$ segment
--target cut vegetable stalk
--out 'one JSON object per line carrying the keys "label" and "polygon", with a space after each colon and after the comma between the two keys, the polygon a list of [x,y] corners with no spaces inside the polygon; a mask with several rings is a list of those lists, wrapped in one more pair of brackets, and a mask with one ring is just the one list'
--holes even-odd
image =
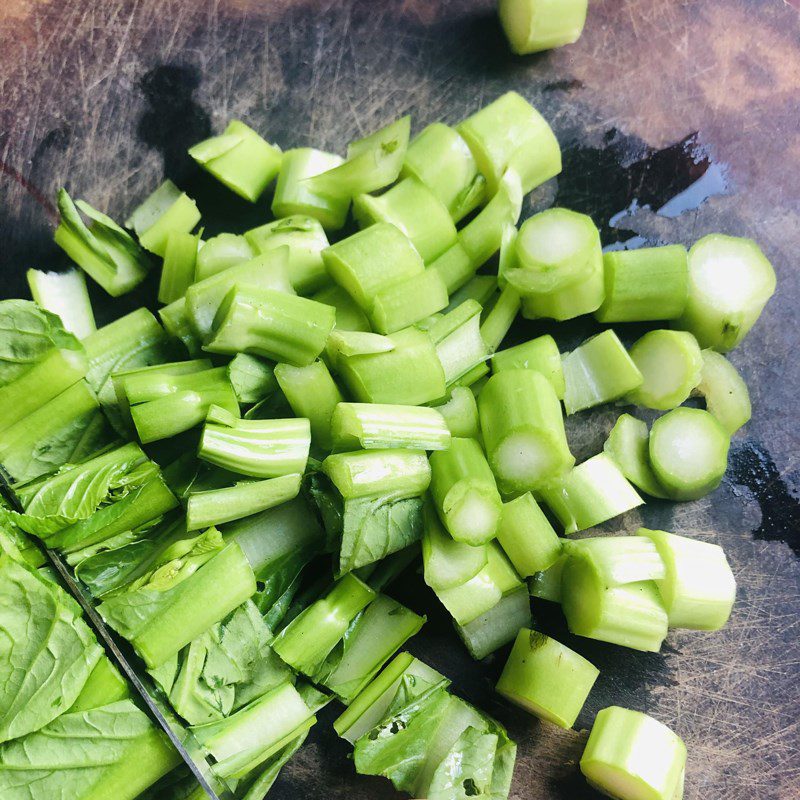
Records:
{"label": "cut vegetable stalk", "polygon": [[510,329],[520,309],[520,294],[514,287],[506,286],[501,292],[495,304],[480,327],[480,333],[489,353],[493,353],[497,350]]}
{"label": "cut vegetable stalk", "polygon": [[627,414],[622,414],[617,420],[604,445],[604,452],[612,458],[626,478],[638,488],[653,497],[664,499],[668,495],[652,469],[649,452],[649,433],[646,423]]}
{"label": "cut vegetable stalk", "polygon": [[429,333],[436,347],[437,356],[444,372],[446,382],[449,387],[472,370],[483,365],[489,353],[486,344],[481,335],[480,322],[481,307],[475,300],[467,300],[455,309],[439,318],[430,328]]}
{"label": "cut vegetable stalk", "polygon": [[725,356],[712,350],[703,350],[701,378],[693,393],[705,399],[707,411],[718,420],[728,434],[732,435],[750,420],[752,410],[747,385],[736,369]]}
{"label": "cut vegetable stalk", "polygon": [[568,557],[577,554],[590,560],[604,586],[611,587],[643,581],[662,581],[666,575],[666,567],[656,545],[643,537],[631,536],[603,536],[570,541],[565,543],[564,550]]}
{"label": "cut vegetable stalk", "polygon": [[497,533],[498,541],[519,575],[524,578],[548,570],[562,554],[562,544],[546,517],[530,493],[526,493],[504,505]]}
{"label": "cut vegetable stalk", "polygon": [[240,483],[230,488],[190,493],[187,505],[187,530],[194,531],[243,518],[291,500],[299,493],[302,475],[298,474],[289,474],[281,477],[250,483]]}
{"label": "cut vegetable stalk", "polygon": [[227,233],[222,233],[205,241],[201,241],[196,260],[195,275],[195,281],[204,280],[254,257],[255,253],[244,236]]}
{"label": "cut vegetable stalk", "polygon": [[431,270],[424,270],[421,274],[406,278],[386,288],[380,290],[374,295],[372,308],[369,315],[374,327],[379,333],[386,334],[394,332],[414,324],[446,308],[448,301],[447,289],[438,272]]}
{"label": "cut vegetable stalk", "polygon": [[640,528],[637,534],[653,542],[665,566],[665,575],[656,581],[663,602],[667,610],[669,626],[699,630],[719,630],[726,624],[730,616],[736,595],[736,582],[723,550],[717,545],[691,539],[662,531],[657,531]]}
{"label": "cut vegetable stalk", "polygon": [[314,294],[311,299],[331,306],[335,309],[336,319],[336,331],[341,332],[367,332],[371,330],[369,322],[364,312],[343,288],[336,284],[334,284]]}
{"label": "cut vegetable stalk", "polygon": [[472,545],[486,544],[495,537],[502,510],[502,503],[492,472],[480,446],[475,440],[454,438],[448,450],[433,453],[430,459],[431,469],[431,495],[441,520],[452,537],[457,541]]}
{"label": "cut vegetable stalk", "polygon": [[442,415],[452,437],[480,439],[480,432],[477,403],[474,394],[468,387],[454,386],[450,389],[448,400],[444,403],[433,407]]}
{"label": "cut vegetable stalk", "polygon": [[544,571],[537,573],[530,578],[528,582],[528,587],[530,595],[534,597],[552,602],[560,603],[562,595],[561,592],[561,579],[563,568],[567,555],[562,551],[561,555],[551,567]]}
{"label": "cut vegetable stalk", "polygon": [[588,7],[588,0],[500,0],[498,8],[501,23],[512,49],[515,53],[523,55],[559,47],[576,42],[583,31]]}
{"label": "cut vegetable stalk", "polygon": [[730,442],[729,436],[714,416],[705,410],[682,407],[669,412],[655,421],[652,426],[649,441],[650,460],[654,473],[671,498],[678,500],[692,500],[703,496],[714,490],[720,483],[727,467],[727,459]]}
{"label": "cut vegetable stalk", "polygon": [[159,316],[164,327],[169,336],[181,342],[188,354],[193,358],[199,357],[202,353],[202,342],[198,339],[190,322],[187,312],[185,298],[181,298],[158,310]]}
{"label": "cut vegetable stalk", "polygon": [[222,302],[213,323],[211,334],[203,348],[210,352],[234,355],[239,352],[246,352],[299,366],[311,364],[321,353],[335,322],[335,312],[333,308],[318,302],[273,290],[234,286]]}
{"label": "cut vegetable stalk", "polygon": [[605,282],[605,298],[602,305],[595,313],[596,320],[606,323],[677,319],[683,312],[687,302],[688,282],[687,251],[681,244],[660,247],[610,251],[603,255]]}
{"label": "cut vegetable stalk", "polygon": [[393,449],[391,450],[368,450],[330,455],[323,462],[322,469],[345,499],[354,499],[378,495],[382,493],[412,496],[420,495],[428,489],[431,479],[431,469],[424,451]]}
{"label": "cut vegetable stalk", "polygon": [[334,443],[338,449],[382,449],[398,447],[422,450],[444,450],[450,446],[451,435],[442,416],[434,408],[339,402],[332,415],[331,428]]}
{"label": "cut vegetable stalk", "polygon": [[255,202],[274,179],[281,168],[282,154],[278,147],[267,142],[252,129],[240,121],[232,120],[221,135],[210,138],[189,148],[189,155],[204,169],[237,194],[250,202]]}
{"label": "cut vegetable stalk", "polygon": [[208,411],[207,419],[202,433],[198,454],[201,459],[236,473],[262,478],[273,478],[305,471],[311,440],[310,427],[308,419],[258,420],[242,420],[222,408],[212,406]]}
{"label": "cut vegetable stalk", "polygon": [[200,236],[189,233],[172,231],[168,236],[165,248],[158,297],[159,302],[169,304],[183,297],[188,289],[194,281]]}
{"label": "cut vegetable stalk", "polygon": [[551,335],[543,335],[522,344],[494,353],[491,359],[492,372],[496,373],[512,369],[530,369],[540,373],[546,377],[551,384],[558,398],[563,399],[565,392],[565,383],[562,365],[562,359],[556,343]]}
{"label": "cut vegetable stalk", "polygon": [[[273,394],[278,388],[278,382],[272,365],[265,361],[247,354],[237,354],[229,363],[227,367],[228,378],[240,404],[258,403]],[[297,416],[307,416],[302,413]]]}
{"label": "cut vegetable stalk", "polygon": [[575,467],[559,480],[553,481],[541,489],[541,497],[563,526],[566,535],[592,527],[615,517],[643,504],[644,502],[613,460],[602,452]]}
{"label": "cut vegetable stalk", "polygon": [[490,378],[481,392],[478,402],[482,433],[490,464],[503,490],[524,491],[538,489],[548,482],[558,478],[571,468],[574,462],[567,443],[561,406],[549,381],[542,375],[531,370],[508,370],[496,374]]}
{"label": "cut vegetable stalk", "polygon": [[183,192],[170,180],[166,180],[135,209],[125,223],[127,227],[134,230],[142,247],[157,255],[163,256],[171,233],[190,233],[200,220],[201,216],[194,200]]}
{"label": "cut vegetable stalk", "polygon": [[523,585],[506,595],[493,607],[480,616],[463,626],[454,623],[457,634],[464,643],[473,659],[481,660],[513,640],[521,629],[531,625],[530,599],[527,588]]}
{"label": "cut vegetable stalk", "polygon": [[523,628],[519,633],[496,687],[497,691],[512,702],[539,717],[564,728],[569,728],[573,726],[599,674],[599,670],[577,653],[555,640],[539,632]]}
{"label": "cut vegetable stalk", "polygon": [[29,269],[26,274],[29,287],[34,301],[41,307],[57,315],[61,320],[66,330],[72,333],[79,339],[84,339],[96,330],[96,325],[86,286],[85,276],[83,272],[75,270],[59,273]]}
{"label": "cut vegetable stalk", "polygon": [[643,380],[642,375],[613,330],[607,330],[587,340],[577,348],[563,356],[563,365],[565,385],[564,406],[568,415],[620,398],[639,387]]}

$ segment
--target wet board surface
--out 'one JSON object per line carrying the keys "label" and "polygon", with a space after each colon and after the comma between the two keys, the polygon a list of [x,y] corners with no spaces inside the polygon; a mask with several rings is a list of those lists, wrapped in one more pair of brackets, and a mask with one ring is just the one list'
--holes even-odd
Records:
{"label": "wet board surface", "polygon": [[[512,795],[517,800],[578,800],[592,797],[576,767],[594,713],[613,703],[647,711],[675,728],[688,744],[687,799],[779,800],[800,797],[800,642],[800,550],[798,394],[800,390],[798,253],[800,249],[800,15],[794,2],[624,0],[592,3],[586,33],[577,45],[547,54],[518,59],[505,46],[489,2],[336,2],[276,0],[73,0],[6,0],[0,7],[0,259],[3,296],[26,296],[24,269],[67,265],[52,241],[55,189],[63,185],[119,220],[167,175],[198,199],[208,231],[245,229],[267,218],[269,198],[252,207],[224,192],[191,165],[184,150],[237,116],[282,146],[314,145],[343,152],[346,142],[404,113],[412,113],[414,131],[439,118],[453,123],[511,87],[526,95],[553,125],[564,150],[564,174],[529,196],[522,216],[555,202],[593,215],[606,243],[692,242],[709,231],[756,237],[775,266],[780,288],[760,322],[732,358],[751,388],[755,418],[733,441],[728,474],[719,490],[701,501],[680,505],[655,502],[601,527],[606,531],[632,532],[639,524],[684,533],[724,545],[739,583],[738,600],[730,625],[720,633],[671,632],[661,654],[642,654],[568,636],[555,607],[534,606],[537,623],[595,662],[602,674],[573,732],[557,730],[511,708],[492,693],[506,651],[477,666],[470,661],[431,595],[412,572],[395,595],[430,618],[410,649],[453,679],[454,689],[504,722],[520,747]],[[327,708],[302,752],[285,768],[270,797],[380,800],[397,796],[387,781],[356,776],[345,745],[329,727],[338,709]],[[569,439],[579,461],[597,452],[620,409],[606,408],[569,418]],[[99,323],[154,298],[156,279],[114,305],[92,288]],[[562,350],[570,348],[597,328],[580,320],[555,331]],[[540,323],[520,322],[509,337],[510,344],[553,328]],[[628,325],[622,333],[629,341],[641,332]]]}

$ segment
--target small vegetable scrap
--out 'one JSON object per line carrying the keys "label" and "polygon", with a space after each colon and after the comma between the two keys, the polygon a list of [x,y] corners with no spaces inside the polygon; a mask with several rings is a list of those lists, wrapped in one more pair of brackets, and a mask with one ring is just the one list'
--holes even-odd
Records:
{"label": "small vegetable scrap", "polygon": [[[274,182],[273,218],[250,230],[204,238],[198,205],[168,179],[122,225],[62,190],[56,241],[80,269],[58,274],[28,271],[33,299],[0,301],[0,458],[8,489],[0,513],[0,793],[4,800],[198,798],[204,793],[99,647],[75,603],[58,585],[37,542],[63,558],[103,619],[134,650],[141,675],[182,728],[215,784],[241,800],[262,799],[330,702],[343,707],[333,727],[352,747],[356,772],[387,777],[399,791],[430,800],[508,799],[517,749],[501,724],[452,692],[447,677],[403,649],[437,608],[408,608],[392,596],[396,580],[416,565],[472,658],[482,659],[514,642],[496,687],[502,698],[563,729],[575,725],[600,673],[584,656],[534,628],[530,599],[559,603],[575,636],[656,653],[673,627],[715,632],[726,624],[735,601],[736,583],[721,546],[698,537],[641,528],[632,535],[578,535],[655,499],[688,502],[713,492],[725,473],[730,439],[752,415],[746,382],[725,354],[743,341],[775,289],[775,272],[754,241],[711,233],[687,248],[678,244],[604,253],[598,229],[590,216],[555,207],[519,222],[524,194],[561,172],[561,149],[548,123],[523,97],[511,91],[454,127],[435,122],[412,139],[407,116],[349,145],[345,157],[305,147],[284,152],[238,120],[188,153],[227,190],[255,203]],[[618,800],[681,798],[687,747],[667,726],[637,711],[611,707],[598,713],[579,768],[591,784]],[[573,42],[582,27],[587,3],[501,2],[501,16],[518,52]],[[97,329],[84,275],[115,297],[133,289],[160,264],[159,319],[143,307]],[[517,318],[563,320],[589,315],[608,326],[566,353],[548,333],[502,348]],[[601,451],[576,464],[564,419],[610,403],[624,406]],[[651,323],[653,329],[630,342],[628,322]],[[351,210],[358,230],[340,235]]]}

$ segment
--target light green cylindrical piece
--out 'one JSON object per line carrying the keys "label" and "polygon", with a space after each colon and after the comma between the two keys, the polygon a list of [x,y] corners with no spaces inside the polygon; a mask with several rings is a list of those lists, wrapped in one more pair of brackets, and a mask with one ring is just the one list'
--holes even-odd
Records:
{"label": "light green cylindrical piece", "polygon": [[338,155],[321,151],[311,148],[298,148],[284,152],[271,208],[275,217],[281,218],[299,215],[311,217],[319,221],[326,230],[339,230],[344,224],[349,206],[349,197],[345,197],[310,186],[307,179],[327,171],[343,163],[343,159]]}
{"label": "light green cylindrical piece", "polygon": [[683,778],[687,754],[683,741],[669,728],[646,714],[612,705],[598,713],[580,763],[580,769],[591,785],[609,796],[621,800],[674,800],[682,796]]}
{"label": "light green cylindrical piece", "polygon": [[702,361],[701,378],[693,393],[704,398],[708,412],[714,416],[731,436],[750,420],[752,411],[749,393],[746,383],[736,369],[725,356],[709,349],[701,351]]}
{"label": "light green cylindrical piece", "polygon": [[205,241],[201,240],[196,260],[195,275],[195,281],[201,281],[227,269],[250,259],[255,255],[247,240],[242,236],[229,233],[222,233]]}
{"label": "light green cylindrical piece", "polygon": [[563,728],[570,728],[575,722],[599,674],[599,670],[587,660],[561,643],[539,632],[524,628],[518,634],[511,652],[495,689],[512,702],[538,717],[551,722]]}
{"label": "light green cylindrical piece", "polygon": [[704,496],[718,487],[725,472],[730,441],[729,436],[717,419],[705,410],[682,407],[669,412],[655,421],[651,428],[649,443],[650,460],[654,473],[671,498],[677,500],[692,500]]}
{"label": "light green cylindrical piece", "polygon": [[380,222],[393,224],[407,236],[419,253],[425,263],[429,263],[455,243],[457,236],[455,226],[447,208],[425,184],[413,177],[407,177],[379,196],[366,194],[358,195],[353,202],[353,213],[362,228]]}
{"label": "light green cylindrical piece", "polygon": [[519,575],[524,578],[549,569],[558,559],[562,552],[562,544],[552,526],[530,493],[526,493],[504,504],[500,523],[497,532],[498,541]]}
{"label": "light green cylindrical piece", "polygon": [[757,320],[776,287],[776,276],[772,266],[756,243],[750,239],[713,234],[701,238],[690,250],[688,262],[689,278],[688,300],[683,313],[674,323],[675,327],[692,332],[702,347],[727,352],[739,344]]}
{"label": "light green cylindrical piece", "polygon": [[33,300],[40,307],[57,315],[66,330],[82,340],[96,331],[96,324],[86,284],[85,274],[82,270],[74,269],[63,272],[46,272],[28,268],[26,276]]}
{"label": "light green cylindrical piece", "polygon": [[513,51],[521,55],[528,54],[559,47],[576,42],[583,31],[588,7],[588,0],[500,0],[498,8],[501,23]]}
{"label": "light green cylindrical piece", "polygon": [[677,319],[683,312],[687,302],[688,286],[687,250],[681,244],[658,247],[611,251],[603,255],[605,283],[605,298],[602,305],[594,314],[599,322],[629,322]]}
{"label": "light green cylindrical piece", "polygon": [[430,490],[438,513],[447,530],[455,540],[472,545],[485,544],[495,537],[502,511],[502,501],[498,492],[494,476],[480,446],[475,440],[454,438],[448,450],[433,453],[430,458],[432,476]]}
{"label": "light green cylindrical piece", "polygon": [[486,191],[486,180],[479,172],[474,158],[464,139],[452,128],[442,123],[433,123],[424,129],[410,144],[407,150],[401,176],[413,176],[427,186],[447,208],[455,223],[483,202]]}
{"label": "light green cylindrical piece", "polygon": [[627,414],[622,414],[617,420],[604,445],[604,450],[614,461],[628,480],[638,488],[653,497],[665,499],[667,495],[652,469],[649,452],[649,432],[646,423]]}
{"label": "light green cylindrical piece", "polygon": [[447,288],[438,272],[431,270],[424,270],[421,274],[406,278],[377,292],[369,316],[376,331],[385,335],[400,330],[420,321],[444,309],[448,303]]}
{"label": "light green cylindrical piece", "polygon": [[390,493],[405,494],[410,497],[423,494],[428,488],[431,480],[431,468],[424,451],[391,449],[387,450],[368,450],[334,454],[327,457],[322,465],[322,469],[345,499],[352,499]]}
{"label": "light green cylindrical piece", "polygon": [[433,406],[442,416],[453,437],[480,439],[480,432],[477,403],[474,394],[469,388],[461,386],[455,386],[450,389],[448,400],[443,404]]}
{"label": "light green cylindrical piece", "polygon": [[480,325],[480,334],[485,343],[489,353],[495,353],[510,329],[520,309],[520,295],[514,287],[507,285],[502,290],[496,302]]}
{"label": "light green cylindrical piece", "polygon": [[522,191],[526,193],[558,174],[562,168],[560,147],[552,130],[543,117],[519,94],[512,91],[503,95],[458,125],[456,130],[465,139],[475,158],[480,172],[486,177],[490,196],[496,191],[501,177],[508,167],[514,169],[521,177]]}
{"label": "light green cylindrical piece", "polygon": [[495,353],[491,359],[491,366],[494,373],[515,369],[529,369],[541,373],[549,380],[559,400],[564,397],[565,387],[561,356],[554,338],[549,335],[543,335],[524,343]]}
{"label": "light green cylindrical piece", "polygon": [[158,297],[159,302],[166,304],[172,303],[185,295],[186,291],[194,281],[199,240],[199,236],[190,233],[180,232],[171,232],[167,240],[164,255]]}
{"label": "light green cylindrical piece", "polygon": [[369,322],[364,312],[352,298],[341,286],[335,284],[314,294],[311,299],[331,306],[335,309],[336,319],[336,330],[341,331],[350,331],[367,332],[371,330]]}
{"label": "light green cylindrical piece", "polygon": [[549,381],[542,374],[529,370],[506,370],[492,376],[483,388],[478,399],[481,428],[490,464],[502,488],[509,491],[527,491],[537,489],[567,472],[575,464],[566,439],[561,405]]}
{"label": "light green cylindrical piece", "polygon": [[521,586],[502,597],[498,603],[481,615],[465,625],[454,624],[456,632],[474,660],[481,660],[513,640],[520,629],[531,625],[530,597],[525,586]]}
{"label": "light green cylindrical piece", "polygon": [[433,408],[396,405],[340,402],[334,410],[331,425],[333,439],[338,449],[386,449],[396,447],[424,450],[440,450],[449,448],[451,437],[443,417]]}

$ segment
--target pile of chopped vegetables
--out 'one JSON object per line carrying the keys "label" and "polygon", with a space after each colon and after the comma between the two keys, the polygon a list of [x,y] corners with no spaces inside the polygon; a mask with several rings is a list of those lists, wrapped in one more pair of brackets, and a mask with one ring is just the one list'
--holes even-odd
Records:
{"label": "pile of chopped vegetables", "polygon": [[[255,203],[274,183],[273,220],[245,233],[203,238],[201,213],[193,199],[167,180],[120,224],[62,189],[55,240],[83,271],[28,274],[33,299],[0,302],[0,460],[8,483],[0,512],[0,796],[3,800],[201,798],[205,795],[162,733],[139,708],[71,597],[60,588],[38,542],[64,559],[108,626],[131,645],[158,696],[219,784],[243,800],[262,799],[329,702],[342,706],[334,729],[350,743],[357,772],[385,777],[399,790],[427,800],[507,799],[517,750],[501,724],[456,695],[445,676],[403,649],[426,619],[393,599],[392,584],[405,570],[419,568],[475,660],[513,643],[496,691],[549,724],[573,726],[599,673],[588,660],[532,627],[530,595],[560,604],[571,633],[641,651],[658,652],[671,627],[710,631],[724,627],[734,603],[736,584],[722,548],[704,541],[646,528],[627,536],[565,537],[597,526],[656,497],[688,502],[714,491],[725,473],[730,438],[751,417],[747,386],[724,354],[742,341],[776,288],[773,269],[754,241],[711,233],[693,244],[605,252],[592,218],[555,207],[519,222],[523,196],[561,171],[561,149],[548,123],[522,96],[510,91],[454,127],[435,122],[411,140],[407,116],[349,145],[345,157],[309,148],[282,151],[239,120],[188,153],[227,190]],[[621,800],[680,800],[687,748],[668,727],[640,712],[611,706],[598,714],[580,766],[590,784]],[[644,418],[621,413],[602,452],[576,465],[563,418],[607,403],[657,411]],[[84,273],[115,297],[135,288],[152,269],[160,269],[159,319],[144,307],[96,330]],[[603,329],[568,353],[549,334],[503,350],[503,340],[518,316],[565,320],[592,313]],[[618,335],[630,321],[653,327],[627,348]]]}

